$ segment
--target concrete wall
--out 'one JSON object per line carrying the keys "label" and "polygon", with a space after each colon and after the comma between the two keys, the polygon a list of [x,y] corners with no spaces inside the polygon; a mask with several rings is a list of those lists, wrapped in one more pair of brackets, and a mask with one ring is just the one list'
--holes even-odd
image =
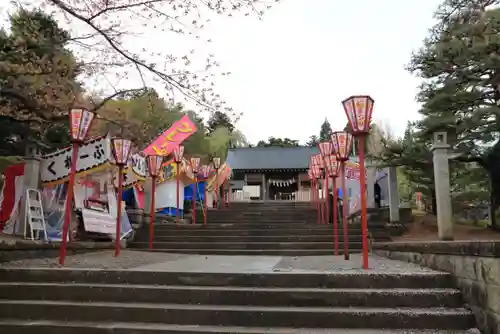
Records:
{"label": "concrete wall", "polygon": [[373,250],[375,254],[393,259],[416,263],[438,270],[451,273],[456,278],[456,283],[462,292],[465,301],[476,317],[478,328],[485,334],[500,334],[500,242],[430,242],[428,243],[383,243],[373,245]]}

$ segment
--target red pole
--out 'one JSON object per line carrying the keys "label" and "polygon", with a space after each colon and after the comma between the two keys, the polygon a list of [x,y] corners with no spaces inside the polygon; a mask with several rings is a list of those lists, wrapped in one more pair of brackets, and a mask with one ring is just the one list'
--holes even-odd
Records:
{"label": "red pole", "polygon": [[315,190],[314,188],[315,194],[315,203],[317,211],[317,220],[318,224],[321,224],[321,216],[319,198],[319,190],[318,181],[320,179],[318,179],[316,180],[315,181]]}
{"label": "red pole", "polygon": [[[320,181],[321,184],[323,189],[322,188],[322,192],[321,192],[323,195],[321,195],[320,202],[320,208],[321,220],[321,224],[324,224],[324,198],[324,182],[322,182]],[[320,178],[319,180],[321,180]]]}
{"label": "red pole", "polygon": [[360,193],[361,191],[362,228],[363,262],[363,269],[367,270],[369,265],[368,260],[368,237],[367,214],[366,186],[365,158],[365,150],[364,135],[358,137],[358,144],[360,163]]}
{"label": "red pole", "polygon": [[326,224],[330,223],[329,222],[329,177],[330,176],[326,175],[326,179],[325,196],[325,211]]}
{"label": "red pole", "polygon": [[346,184],[345,179],[345,161],[341,161],[341,174],[342,196],[343,218],[342,220],[343,224],[343,238],[344,252],[344,256],[345,260],[349,260],[348,229],[348,196]]}
{"label": "red pole", "polygon": [[119,176],[118,174],[118,179],[119,185],[118,183],[117,204],[117,210],[116,225],[115,248],[115,255],[117,258],[120,254],[120,247],[121,225],[121,219],[122,203],[123,181],[123,166],[119,164],[118,169]]}
{"label": "red pole", "polygon": [[313,183],[311,179],[310,188],[310,205],[313,206]]}
{"label": "red pole", "polygon": [[224,187],[225,189],[225,181],[223,181],[221,187],[222,206],[224,209],[226,206],[226,202],[225,191]]}
{"label": "red pole", "polygon": [[65,211],[61,243],[59,251],[59,263],[62,267],[65,261],[67,244],[68,233],[70,225],[71,218],[73,210],[73,197],[75,178],[79,146],[78,142],[73,142],[72,147],[72,152],[71,167],[69,176],[68,187],[66,196],[65,207]]}
{"label": "red pole", "polygon": [[208,207],[207,202],[207,188],[208,180],[209,179],[205,180],[204,189],[204,208],[205,212],[204,219],[204,224],[206,227],[207,223]]}
{"label": "red pole", "polygon": [[150,209],[150,216],[149,237],[149,249],[153,249],[154,232],[155,214],[155,195],[156,181],[156,177],[152,177],[152,191]]}
{"label": "red pole", "polygon": [[333,215],[334,241],[334,255],[338,255],[338,245],[339,241],[338,230],[338,221],[337,217],[338,213],[337,207],[338,203],[337,198],[338,197],[336,183],[336,178],[332,178],[333,202]]}
{"label": "red pole", "polygon": [[219,191],[220,191],[219,187],[218,170],[217,168],[216,171],[216,205],[218,210],[219,206]]}
{"label": "red pole", "polygon": [[180,214],[179,210],[180,204],[180,164],[178,163],[176,163],[176,207],[176,223],[179,224],[180,218]]}
{"label": "red pole", "polygon": [[192,207],[192,224],[196,224],[196,208],[197,190],[197,178],[196,174],[194,175],[195,183],[193,187]]}

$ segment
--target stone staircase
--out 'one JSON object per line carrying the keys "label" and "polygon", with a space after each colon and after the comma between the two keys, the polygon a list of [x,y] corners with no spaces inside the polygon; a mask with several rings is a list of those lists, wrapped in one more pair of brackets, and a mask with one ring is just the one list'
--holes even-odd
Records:
{"label": "stone staircase", "polygon": [[[256,203],[232,203],[230,208],[209,211],[207,227],[203,225],[203,214],[199,211],[196,224],[159,223],[155,225],[154,244],[153,251],[177,253],[233,255],[284,255],[289,256],[312,255],[332,255],[334,251],[334,236],[333,225],[317,225],[317,212],[309,203],[279,202]],[[361,223],[350,223],[348,242],[350,252],[354,253],[362,251],[362,236]],[[148,249],[148,231],[147,227],[137,233],[135,240],[129,246],[135,249]],[[381,225],[371,224],[370,229],[371,237],[378,241],[388,241],[388,236]],[[339,225],[339,254],[343,254],[343,232]]]}
{"label": "stone staircase", "polygon": [[415,333],[463,333],[474,325],[473,315],[461,306],[460,292],[453,287],[451,278],[448,274],[429,271],[403,272],[398,273],[382,272],[363,273],[358,271],[323,273],[208,273],[81,269],[1,269],[0,274],[0,333],[33,334],[146,334],[167,333],[200,334],[231,333],[361,333]]}

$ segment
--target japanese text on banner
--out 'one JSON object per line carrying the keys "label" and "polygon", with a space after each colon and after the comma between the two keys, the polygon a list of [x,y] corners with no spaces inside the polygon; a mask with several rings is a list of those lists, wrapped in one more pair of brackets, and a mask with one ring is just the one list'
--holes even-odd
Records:
{"label": "japanese text on banner", "polygon": [[147,155],[160,155],[165,156],[169,154],[178,146],[185,140],[197,131],[196,125],[191,121],[187,115],[185,115],[157,138],[143,151]]}

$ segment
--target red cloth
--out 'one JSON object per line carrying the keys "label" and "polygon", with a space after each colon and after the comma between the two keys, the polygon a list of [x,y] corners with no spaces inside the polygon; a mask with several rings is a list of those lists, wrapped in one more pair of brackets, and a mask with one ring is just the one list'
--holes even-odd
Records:
{"label": "red cloth", "polygon": [[[10,217],[14,207],[15,203],[16,195],[15,182],[17,177],[24,175],[24,163],[18,163],[20,164],[11,165],[7,167],[4,171],[4,185],[2,191],[2,202],[0,208],[0,231],[2,230],[5,223]],[[21,189],[17,189],[17,191],[21,191]]]}

